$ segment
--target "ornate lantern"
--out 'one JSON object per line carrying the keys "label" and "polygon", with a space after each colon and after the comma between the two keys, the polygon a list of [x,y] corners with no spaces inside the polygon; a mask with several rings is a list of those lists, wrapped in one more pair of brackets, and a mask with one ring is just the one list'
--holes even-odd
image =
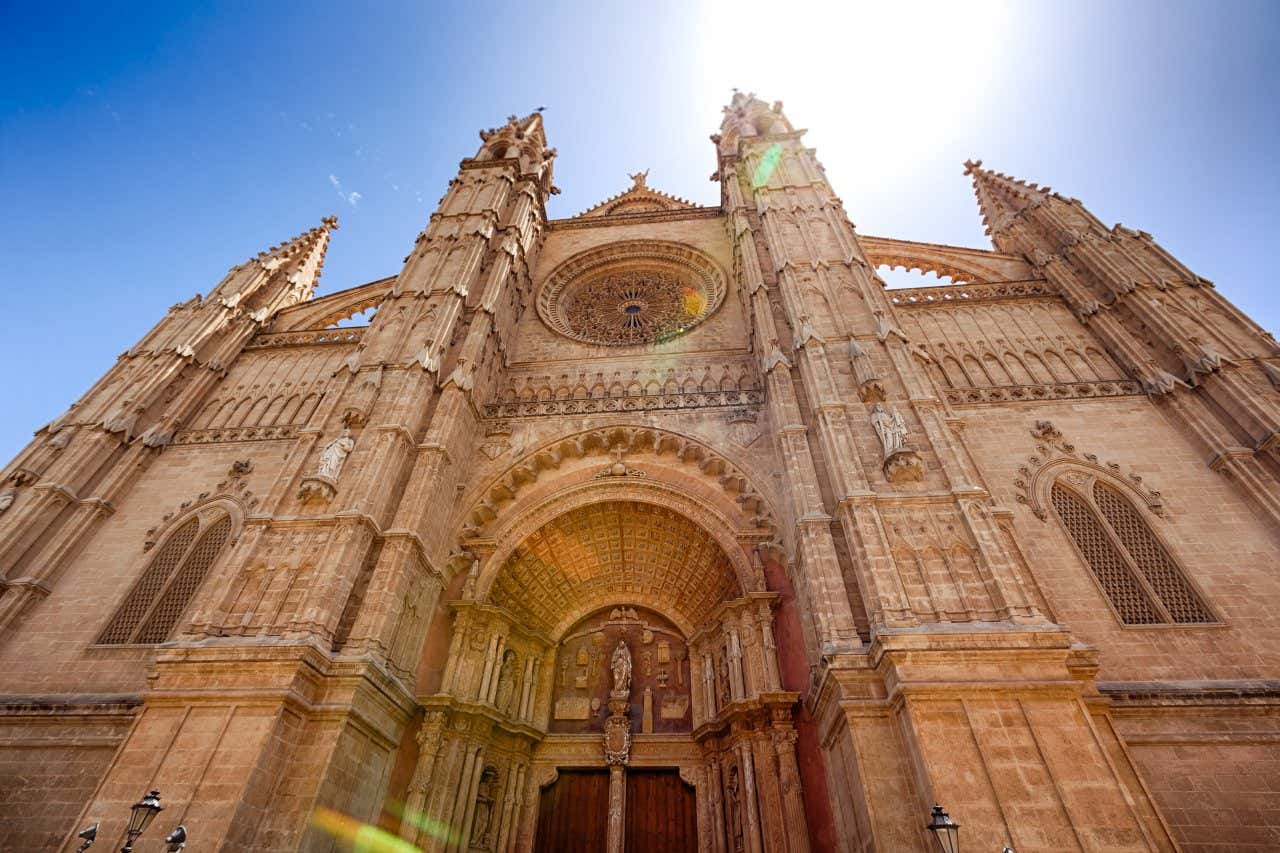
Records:
{"label": "ornate lantern", "polygon": [[925,827],[933,833],[942,853],[959,853],[959,833],[960,825],[954,822],[943,809],[940,805],[935,804],[930,817],[930,821]]}

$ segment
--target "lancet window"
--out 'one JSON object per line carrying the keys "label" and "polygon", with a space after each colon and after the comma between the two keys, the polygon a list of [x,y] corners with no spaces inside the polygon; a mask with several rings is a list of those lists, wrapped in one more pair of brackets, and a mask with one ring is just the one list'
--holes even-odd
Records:
{"label": "lancet window", "polygon": [[1055,481],[1050,492],[1051,501],[1059,518],[1122,622],[1127,625],[1197,624],[1217,622],[1215,617],[1167,549],[1155,535],[1144,516],[1122,492],[1097,477],[1082,477],[1077,475]]}
{"label": "lancet window", "polygon": [[153,644],[165,641],[190,603],[212,565],[227,543],[232,529],[232,518],[223,510],[215,508],[193,517],[178,526],[159,549],[99,638],[99,644]]}

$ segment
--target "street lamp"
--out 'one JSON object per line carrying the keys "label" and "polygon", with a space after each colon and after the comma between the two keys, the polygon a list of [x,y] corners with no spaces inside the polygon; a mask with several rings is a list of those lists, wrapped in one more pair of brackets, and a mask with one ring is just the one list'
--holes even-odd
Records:
{"label": "street lamp", "polygon": [[960,825],[954,822],[947,814],[940,805],[935,804],[930,815],[930,821],[925,827],[934,834],[942,853],[959,853],[959,840],[958,840]]}
{"label": "street lamp", "polygon": [[95,843],[99,823],[95,822],[94,824],[80,831],[77,836],[83,841],[77,849],[76,853],[83,853]]}
{"label": "street lamp", "polygon": [[179,853],[185,845],[187,838],[185,827],[180,824],[170,835],[165,838],[165,842],[167,845],[167,853]]}
{"label": "street lamp", "polygon": [[153,790],[131,807],[131,814],[127,831],[127,841],[120,853],[132,853],[133,844],[136,840],[146,829],[155,817],[163,808],[160,804],[160,794],[158,790]]}

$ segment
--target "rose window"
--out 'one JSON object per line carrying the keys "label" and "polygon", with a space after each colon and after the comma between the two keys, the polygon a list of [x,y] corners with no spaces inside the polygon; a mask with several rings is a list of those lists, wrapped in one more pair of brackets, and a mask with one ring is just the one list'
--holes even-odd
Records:
{"label": "rose window", "polygon": [[579,341],[616,346],[651,344],[672,340],[687,333],[717,307],[723,296],[723,280],[713,262],[685,246],[649,241],[635,241],[600,248],[571,259],[553,273],[539,295],[538,311],[554,330]]}

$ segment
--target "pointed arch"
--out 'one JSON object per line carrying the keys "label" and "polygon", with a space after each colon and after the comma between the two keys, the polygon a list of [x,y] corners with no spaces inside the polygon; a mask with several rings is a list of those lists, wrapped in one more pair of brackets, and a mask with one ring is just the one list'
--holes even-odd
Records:
{"label": "pointed arch", "polygon": [[159,541],[157,550],[98,638],[98,643],[104,645],[161,643],[168,638],[191,603],[210,570],[240,527],[243,513],[232,500],[215,500],[200,506],[172,524],[168,533]]}
{"label": "pointed arch", "polygon": [[1130,496],[1131,490],[1101,471],[1071,465],[1052,476],[1048,485],[1048,500],[1082,562],[1086,565],[1118,620],[1124,625],[1212,624],[1219,621],[1157,534],[1144,514]]}

